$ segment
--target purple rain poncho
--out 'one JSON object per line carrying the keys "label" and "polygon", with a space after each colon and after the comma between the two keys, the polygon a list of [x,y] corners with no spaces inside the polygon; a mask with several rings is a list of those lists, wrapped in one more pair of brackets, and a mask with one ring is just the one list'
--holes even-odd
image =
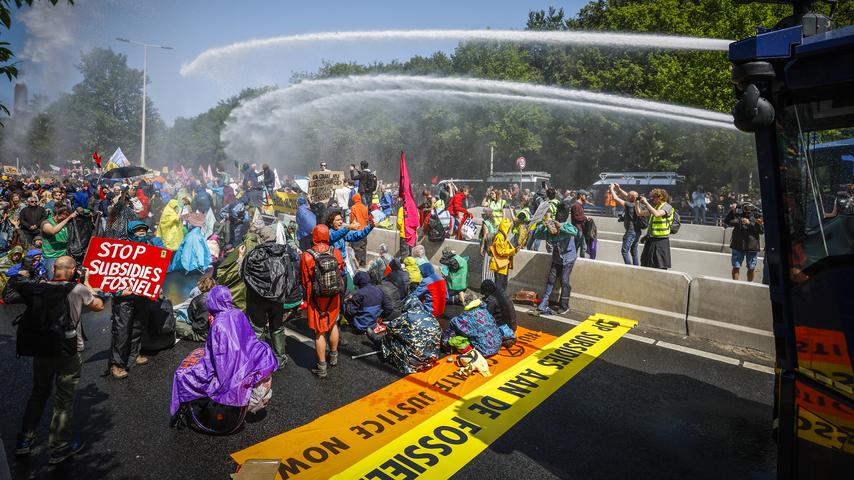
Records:
{"label": "purple rain poncho", "polygon": [[209,331],[205,347],[191,352],[174,373],[170,412],[174,417],[182,403],[206,397],[221,404],[240,407],[248,405],[253,387],[277,369],[277,361],[270,346],[266,343],[259,341],[253,331],[245,314],[233,306],[230,291],[225,286],[216,286],[208,294],[207,306],[214,319]]}

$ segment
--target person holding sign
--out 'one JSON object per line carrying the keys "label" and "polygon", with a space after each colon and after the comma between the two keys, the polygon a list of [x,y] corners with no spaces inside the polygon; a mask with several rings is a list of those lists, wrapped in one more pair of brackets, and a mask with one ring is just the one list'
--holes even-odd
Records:
{"label": "person holding sign", "polygon": [[[140,354],[142,335],[148,313],[152,308],[153,301],[145,297],[132,294],[126,290],[117,293],[112,305],[110,374],[117,379],[128,378],[130,365],[144,365],[149,362],[149,358]],[[128,223],[128,240],[133,242],[142,243],[160,248],[165,248],[162,240],[158,237],[148,237],[149,227],[143,221],[135,220]]]}

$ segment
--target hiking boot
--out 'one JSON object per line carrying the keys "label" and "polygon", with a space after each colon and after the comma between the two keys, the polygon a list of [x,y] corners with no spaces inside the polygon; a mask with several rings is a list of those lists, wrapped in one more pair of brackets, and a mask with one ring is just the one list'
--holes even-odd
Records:
{"label": "hiking boot", "polygon": [[283,368],[287,366],[289,359],[288,361],[288,357],[284,357],[278,360],[278,370],[282,370]]}
{"label": "hiking boot", "polygon": [[128,371],[125,369],[116,365],[114,365],[110,368],[110,372],[113,377],[114,378],[119,379],[123,379],[128,377]]}
{"label": "hiking boot", "polygon": [[144,356],[142,355],[138,355],[135,361],[136,366],[137,365],[144,365],[148,364],[150,360],[149,357]]}
{"label": "hiking boot", "polygon": [[54,451],[51,454],[48,461],[49,464],[58,464],[63,462],[83,449],[85,445],[84,442],[74,441],[62,449]]}
{"label": "hiking boot", "polygon": [[329,366],[337,366],[338,362],[338,352],[336,351],[331,351],[328,356],[329,357],[328,362]]}
{"label": "hiking boot", "polygon": [[32,451],[34,445],[36,441],[35,437],[27,438],[19,434],[16,444],[15,455],[18,456],[28,456]]}
{"label": "hiking boot", "polygon": [[311,368],[311,372],[320,378],[326,378],[328,373],[327,370],[327,363],[325,362],[319,362],[316,368],[312,369]]}

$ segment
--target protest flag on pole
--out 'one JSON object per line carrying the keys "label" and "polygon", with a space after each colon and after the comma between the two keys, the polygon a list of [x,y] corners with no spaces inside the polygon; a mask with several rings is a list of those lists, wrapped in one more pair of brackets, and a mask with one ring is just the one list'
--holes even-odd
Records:
{"label": "protest flag on pole", "polygon": [[402,203],[403,207],[405,238],[408,244],[413,248],[416,243],[416,234],[419,223],[419,216],[417,206],[413,196],[410,181],[408,170],[406,165],[404,151],[401,150],[400,165],[399,197]]}

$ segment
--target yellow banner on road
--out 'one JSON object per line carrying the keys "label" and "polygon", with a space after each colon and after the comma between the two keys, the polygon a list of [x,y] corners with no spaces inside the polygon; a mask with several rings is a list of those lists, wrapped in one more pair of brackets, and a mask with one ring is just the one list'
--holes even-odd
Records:
{"label": "yellow banner on road", "polygon": [[272,197],[273,209],[277,212],[290,215],[295,215],[297,208],[297,201],[301,194],[292,193],[288,193],[276,191],[274,192]]}
{"label": "yellow banner on road", "polygon": [[635,325],[634,321],[596,314],[539,351],[499,374],[492,380],[461,398],[406,433],[332,478],[353,479],[413,478],[426,479],[446,479],[468,463],[537,406],[599,356]]}

